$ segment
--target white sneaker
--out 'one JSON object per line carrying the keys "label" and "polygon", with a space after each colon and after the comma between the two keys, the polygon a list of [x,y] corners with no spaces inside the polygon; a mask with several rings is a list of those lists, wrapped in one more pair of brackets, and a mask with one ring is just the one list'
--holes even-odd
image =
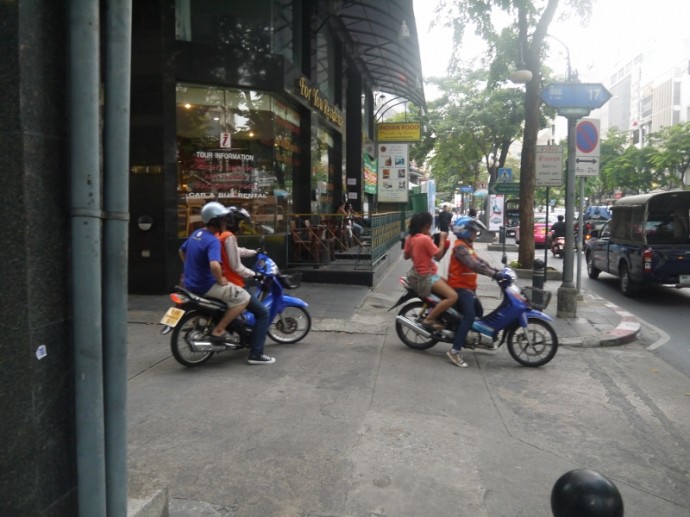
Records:
{"label": "white sneaker", "polygon": [[467,368],[469,365],[465,362],[460,354],[451,349],[451,350],[447,352],[447,355],[451,363],[459,367],[463,368]]}
{"label": "white sneaker", "polygon": [[275,363],[275,358],[265,355],[260,355],[262,356],[252,358],[251,356],[248,360],[248,364],[253,365],[266,365]]}

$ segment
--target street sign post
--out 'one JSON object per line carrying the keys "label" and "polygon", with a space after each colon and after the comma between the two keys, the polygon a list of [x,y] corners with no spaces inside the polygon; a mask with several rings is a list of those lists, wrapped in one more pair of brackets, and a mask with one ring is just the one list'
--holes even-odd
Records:
{"label": "street sign post", "polygon": [[600,146],[600,121],[597,119],[584,119],[579,121],[576,127],[576,164],[575,175],[579,177],[584,177],[597,176],[599,172]]}
{"label": "street sign post", "polygon": [[[566,225],[565,252],[563,267],[562,284],[558,291],[557,317],[576,318],[577,307],[576,298],[577,292],[573,277],[574,262],[573,243],[575,195],[576,155],[577,150],[576,139],[577,120],[588,115],[592,109],[600,108],[611,98],[611,94],[601,83],[581,83],[571,82],[551,84],[541,92],[540,96],[544,103],[556,109],[560,115],[566,117],[568,121],[568,162],[566,178],[565,213]],[[593,148],[591,139],[592,135],[589,127],[587,131],[588,136],[583,134],[583,148]],[[594,158],[584,158],[590,161]]]}
{"label": "street sign post", "polygon": [[503,195],[515,195],[519,194],[520,190],[520,183],[496,183],[491,185],[489,191],[490,194]]}
{"label": "street sign post", "polygon": [[558,109],[564,108],[566,109],[579,108],[591,110],[602,107],[613,95],[600,83],[552,83],[543,90],[540,96],[544,103],[551,107]]}
{"label": "street sign post", "polygon": [[498,168],[497,173],[497,181],[501,183],[508,183],[512,182],[512,169],[510,168]]}
{"label": "street sign post", "polygon": [[535,186],[540,187],[561,186],[563,182],[563,150],[561,146],[536,146],[535,181]]}

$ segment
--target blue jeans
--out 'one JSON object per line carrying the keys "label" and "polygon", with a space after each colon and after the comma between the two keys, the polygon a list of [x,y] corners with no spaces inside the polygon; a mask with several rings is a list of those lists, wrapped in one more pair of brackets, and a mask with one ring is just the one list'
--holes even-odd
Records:
{"label": "blue jeans", "polygon": [[452,347],[454,351],[458,351],[464,346],[466,338],[476,317],[481,317],[483,314],[483,309],[474,291],[467,289],[456,289],[458,296],[458,300],[455,307],[462,313],[463,318],[456,331]]}
{"label": "blue jeans", "polygon": [[251,336],[250,347],[250,358],[256,358],[263,355],[267,332],[270,323],[269,318],[269,310],[257,297],[254,292],[251,297],[246,310],[252,313],[255,317],[255,325]]}

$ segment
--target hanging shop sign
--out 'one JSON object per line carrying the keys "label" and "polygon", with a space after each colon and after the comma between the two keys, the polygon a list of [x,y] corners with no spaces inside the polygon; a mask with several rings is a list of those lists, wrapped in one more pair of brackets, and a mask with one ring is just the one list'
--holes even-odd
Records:
{"label": "hanging shop sign", "polygon": [[387,144],[378,146],[378,202],[391,202],[408,203],[408,144]]}
{"label": "hanging shop sign", "polygon": [[371,157],[366,150],[363,154],[363,165],[364,187],[364,192],[370,194],[376,194],[377,190],[377,171],[376,160]]}
{"label": "hanging shop sign", "polygon": [[315,109],[324,115],[330,121],[340,128],[344,126],[344,117],[342,112],[335,105],[331,104],[320,90],[316,87],[312,87],[306,77],[302,76],[297,81],[297,93],[301,98],[305,100]]}
{"label": "hanging shop sign", "polygon": [[402,122],[400,123],[378,123],[376,127],[377,142],[417,142],[421,140],[421,124],[418,122]]}

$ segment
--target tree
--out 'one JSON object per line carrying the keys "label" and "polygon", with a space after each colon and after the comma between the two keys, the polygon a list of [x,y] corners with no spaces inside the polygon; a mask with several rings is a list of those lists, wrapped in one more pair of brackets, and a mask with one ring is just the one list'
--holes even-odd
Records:
{"label": "tree", "polygon": [[690,166],[690,121],[683,124],[664,127],[658,132],[649,136],[649,143],[657,149],[650,157],[651,162],[656,170],[656,180],[662,185],[671,189],[684,186],[684,177]]}
{"label": "tree", "polygon": [[[496,64],[492,71],[501,70],[500,62],[509,63],[511,59],[518,58],[512,64],[516,68],[524,68],[532,72],[532,78],[526,85],[524,101],[525,109],[525,119],[523,137],[523,150],[521,158],[520,191],[521,206],[520,211],[520,241],[519,262],[530,265],[534,257],[534,243],[532,231],[535,188],[535,155],[541,102],[539,96],[542,85],[542,59],[548,29],[558,10],[560,0],[441,0],[438,10],[454,30],[453,55],[452,67],[459,62],[462,39],[466,27],[473,26],[489,45],[491,58]],[[562,0],[565,6],[586,19],[591,9],[592,0]],[[494,13],[501,10],[513,18],[510,26],[504,30],[494,26]],[[498,54],[497,50],[505,47],[505,41],[512,39],[518,52]]]}
{"label": "tree", "polygon": [[439,190],[453,192],[459,183],[478,185],[483,167],[491,181],[495,180],[498,168],[505,166],[510,146],[520,134],[524,115],[521,93],[514,89],[492,88],[488,86],[488,74],[484,71],[460,70],[455,76],[434,80],[442,92],[442,97],[429,104],[429,120],[432,131],[434,144],[429,162]]}

